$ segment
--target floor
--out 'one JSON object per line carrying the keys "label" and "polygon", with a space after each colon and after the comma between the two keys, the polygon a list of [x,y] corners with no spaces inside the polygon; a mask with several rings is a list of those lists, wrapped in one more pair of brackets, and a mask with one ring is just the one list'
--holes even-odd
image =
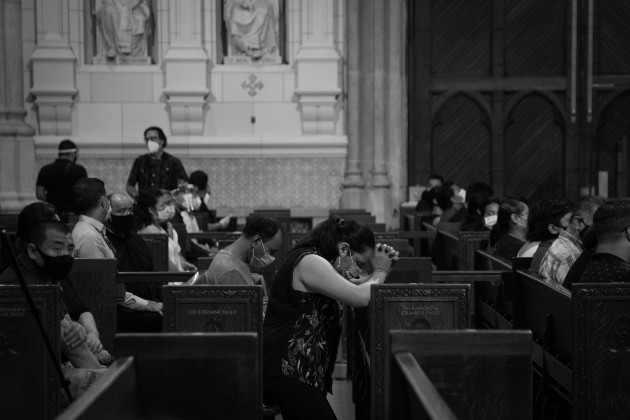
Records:
{"label": "floor", "polygon": [[328,399],[336,415],[338,420],[354,420],[355,416],[354,407],[352,400],[352,383],[347,380],[343,380],[335,379],[333,382],[333,395],[328,394]]}
{"label": "floor", "polygon": [[[328,400],[332,407],[338,420],[355,420],[355,416],[354,405],[352,401],[352,384],[349,380],[341,379],[333,379],[333,394],[328,394]],[[278,415],[275,420],[282,420],[282,416]]]}

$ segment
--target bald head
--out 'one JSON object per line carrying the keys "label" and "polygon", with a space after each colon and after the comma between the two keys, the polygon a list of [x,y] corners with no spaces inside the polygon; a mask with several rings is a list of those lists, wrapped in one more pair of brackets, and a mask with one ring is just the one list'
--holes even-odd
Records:
{"label": "bald head", "polygon": [[112,207],[112,214],[117,215],[122,215],[129,214],[130,211],[132,211],[134,202],[130,197],[123,193],[111,193],[108,197]]}

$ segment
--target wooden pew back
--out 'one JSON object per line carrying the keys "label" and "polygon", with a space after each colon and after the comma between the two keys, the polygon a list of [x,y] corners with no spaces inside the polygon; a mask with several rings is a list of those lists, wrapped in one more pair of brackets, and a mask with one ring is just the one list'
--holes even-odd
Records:
{"label": "wooden pew back", "polygon": [[262,417],[262,402],[257,391],[260,386],[258,376],[250,374],[261,370],[257,356],[259,351],[256,334],[250,333],[210,334],[119,334],[116,338],[116,353],[120,358],[107,373],[64,413],[61,420],[125,418],[129,419],[204,418],[237,419],[258,419]]}
{"label": "wooden pew back", "polygon": [[409,400],[405,391],[403,372],[395,361],[415,361],[419,369],[424,372],[452,412],[455,419],[531,419],[533,412],[531,352],[532,348],[531,332],[525,331],[391,331],[387,355],[392,361],[385,377],[388,398],[386,402],[386,418],[397,419],[413,418],[414,413],[409,408]]}
{"label": "wooden pew back", "polygon": [[140,233],[139,235],[145,242],[151,253],[153,262],[154,270],[157,271],[168,271],[168,236],[164,234],[154,234]]}
{"label": "wooden pew back", "polygon": [[554,389],[569,402],[571,398],[572,384],[570,363],[573,351],[572,334],[573,325],[571,293],[561,286],[533,276],[523,270],[516,270],[515,277],[513,302],[514,306],[514,328],[519,329],[528,329],[532,331],[534,340],[534,348],[533,359],[535,367],[540,373],[545,381],[550,380],[554,382]]}
{"label": "wooden pew back", "polygon": [[[20,286],[10,285],[0,285],[0,404],[3,419],[54,419],[59,412],[61,404],[60,382],[57,377],[53,363],[48,356],[40,331],[31,313]],[[60,345],[60,324],[61,316],[59,285],[34,285],[29,287],[35,304],[39,310],[46,334],[57,353],[56,363],[59,363]]]}
{"label": "wooden pew back", "polygon": [[369,362],[370,389],[369,410],[372,419],[383,419],[388,418],[384,402],[388,397],[384,382],[385,372],[389,371],[390,360],[386,356],[389,330],[394,329],[421,330],[428,329],[464,329],[469,327],[470,319],[470,310],[469,303],[470,285],[378,285],[372,286],[370,303]]}
{"label": "wooden pew back", "polygon": [[115,259],[82,259],[76,258],[68,277],[77,293],[91,310],[100,334],[100,339],[105,349],[114,349],[114,337],[117,330],[117,267]]}
{"label": "wooden pew back", "polygon": [[422,257],[401,257],[393,266],[391,272],[386,280],[386,284],[405,284],[426,282],[426,279],[430,278],[432,267],[430,258]]}

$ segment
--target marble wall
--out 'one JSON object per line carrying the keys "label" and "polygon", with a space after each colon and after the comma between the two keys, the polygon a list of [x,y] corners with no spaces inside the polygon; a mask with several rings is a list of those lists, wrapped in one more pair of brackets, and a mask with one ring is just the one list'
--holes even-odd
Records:
{"label": "marble wall", "polygon": [[[339,157],[317,158],[319,159],[293,157],[245,158],[183,158],[182,162],[188,174],[196,170],[203,170],[208,174],[213,207],[220,209],[233,209],[239,213],[245,214],[253,208],[277,207],[292,208],[337,208],[341,193],[340,182],[343,176],[344,159]],[[89,176],[104,180],[108,192],[124,191],[128,175],[133,162],[134,157],[114,158],[80,158],[78,163],[85,167]],[[50,162],[52,158],[38,158],[37,169]]]}

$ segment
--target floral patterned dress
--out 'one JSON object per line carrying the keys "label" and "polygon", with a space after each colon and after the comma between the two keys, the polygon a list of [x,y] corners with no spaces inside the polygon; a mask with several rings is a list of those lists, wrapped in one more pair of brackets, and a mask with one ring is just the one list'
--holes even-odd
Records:
{"label": "floral patterned dress", "polygon": [[280,376],[286,376],[316,387],[322,393],[331,392],[332,378],[341,331],[342,307],[339,302],[324,295],[294,290],[292,286],[293,271],[295,267],[304,256],[317,253],[315,249],[298,249],[292,253],[279,270],[275,279],[264,323],[263,344],[263,357],[264,381]]}

